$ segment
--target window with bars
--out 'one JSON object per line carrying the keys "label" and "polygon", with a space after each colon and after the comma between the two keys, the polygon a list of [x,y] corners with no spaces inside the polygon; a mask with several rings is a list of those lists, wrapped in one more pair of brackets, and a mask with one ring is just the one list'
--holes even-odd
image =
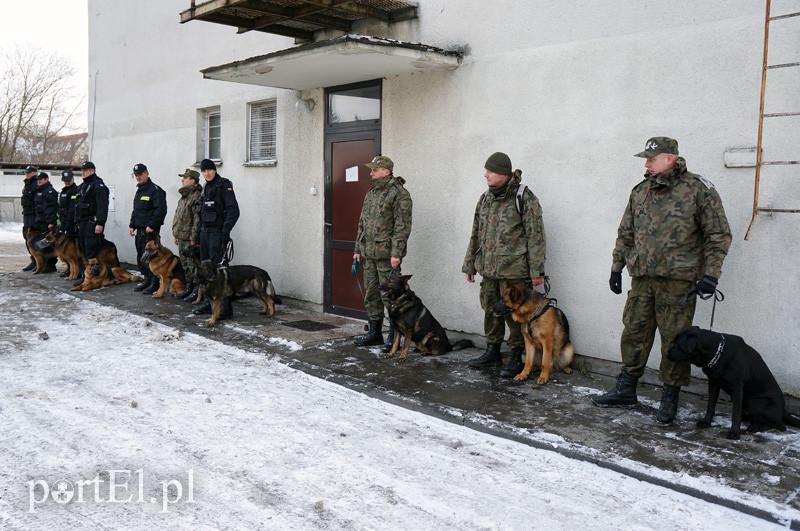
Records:
{"label": "window with bars", "polygon": [[248,150],[248,162],[273,162],[277,161],[276,140],[276,120],[277,110],[276,99],[252,103],[249,104]]}

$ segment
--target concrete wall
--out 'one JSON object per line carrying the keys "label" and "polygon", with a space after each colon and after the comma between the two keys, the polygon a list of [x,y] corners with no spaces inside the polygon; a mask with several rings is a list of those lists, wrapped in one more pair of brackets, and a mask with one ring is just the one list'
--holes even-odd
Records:
{"label": "concrete wall", "polygon": [[[800,225],[800,216],[761,217],[750,242],[743,242],[752,203],[753,169],[726,169],[722,154],[729,147],[755,145],[763,21],[762,4],[748,0],[662,3],[656,2],[498,2],[421,0],[419,19],[387,27],[381,23],[362,24],[357,31],[447,47],[464,46],[469,54],[457,71],[387,78],[384,82],[383,152],[393,158],[414,199],[414,226],[404,271],[414,274],[413,285],[446,328],[482,332],[477,285],[467,285],[460,270],[475,203],[485,186],[482,176],[484,159],[495,150],[507,151],[543,205],[548,244],[547,268],[556,298],[569,316],[579,353],[617,360],[624,296],[613,296],[606,287],[616,229],[631,188],[642,178],[642,160],[632,157],[652,135],[677,137],[690,169],[712,180],[721,194],[735,236],[720,284],[728,299],[717,308],[716,329],[741,335],[762,353],[785,389],[800,394],[800,367],[793,360],[800,344],[798,303],[792,298],[800,286],[795,264],[800,253],[793,243]],[[117,212],[109,227],[110,238],[123,241],[134,187],[129,170],[137,160],[147,163],[155,180],[176,197],[177,171],[194,162],[196,108],[222,106],[224,175],[233,179],[244,212],[235,232],[238,261],[267,266],[282,294],[322,302],[322,194],[309,195],[311,185],[323,191],[322,91],[312,92],[319,104],[313,112],[295,107],[296,93],[202,80],[198,69],[290,46],[290,39],[260,34],[235,35],[235,29],[196,21],[179,26],[177,13],[189,5],[183,0],[130,2],[90,0],[90,71],[97,74],[97,104],[93,155],[99,174],[116,186]],[[246,102],[276,95],[279,103],[279,162],[275,168],[244,168]],[[770,170],[763,196],[773,207],[800,207],[800,190],[788,172]],[[771,121],[764,152],[774,158],[788,158],[798,130]],[[796,83],[777,77],[769,92],[772,111],[797,110],[800,98]],[[798,34],[774,31],[774,60],[787,59],[798,46]],[[707,327],[711,304],[700,302],[695,322]],[[133,245],[118,245],[126,259],[133,259]],[[789,11],[789,0],[781,0],[774,11]],[[657,367],[661,356],[655,351],[649,365]]]}

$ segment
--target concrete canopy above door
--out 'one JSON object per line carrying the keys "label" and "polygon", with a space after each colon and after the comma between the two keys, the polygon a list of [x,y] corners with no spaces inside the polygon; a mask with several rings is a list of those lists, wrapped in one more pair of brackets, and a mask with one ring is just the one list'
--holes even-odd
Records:
{"label": "concrete canopy above door", "polygon": [[421,44],[361,35],[349,34],[334,39],[319,41],[275,52],[201,70],[204,78],[287,89],[302,90],[341,85],[398,75],[435,70],[454,70],[461,64],[462,53]]}

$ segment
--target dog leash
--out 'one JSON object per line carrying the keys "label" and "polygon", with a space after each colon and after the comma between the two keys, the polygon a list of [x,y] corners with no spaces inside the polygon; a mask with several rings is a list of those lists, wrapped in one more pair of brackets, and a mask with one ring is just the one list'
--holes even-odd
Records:
{"label": "dog leash", "polygon": [[233,259],[234,255],[234,244],[232,239],[228,239],[224,253],[219,264],[219,268],[227,268]]}
{"label": "dog leash", "polygon": [[360,292],[363,300],[364,296],[364,290],[359,278],[360,268],[361,268],[361,264],[359,260],[353,260],[351,267],[351,274],[354,278],[357,286]]}
{"label": "dog leash", "polygon": [[690,291],[679,300],[679,304],[686,305],[691,297],[695,296],[703,300],[707,300],[713,297],[713,301],[712,310],[709,329],[713,329],[713,327],[717,302],[721,302],[725,300],[724,294],[718,288],[712,293],[703,294],[699,291],[697,285],[699,280]]}

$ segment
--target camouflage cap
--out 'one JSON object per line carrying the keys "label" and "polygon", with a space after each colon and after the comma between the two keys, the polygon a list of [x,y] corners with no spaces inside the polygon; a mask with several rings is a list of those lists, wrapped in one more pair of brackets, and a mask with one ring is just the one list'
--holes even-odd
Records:
{"label": "camouflage cap", "polygon": [[677,140],[667,137],[653,137],[647,140],[644,151],[636,154],[635,157],[649,158],[661,153],[665,153],[677,155],[679,154],[678,149],[678,144]]}
{"label": "camouflage cap", "polygon": [[200,175],[197,171],[187,168],[182,174],[178,174],[179,177],[182,177],[191,178],[197,181],[199,181]]}
{"label": "camouflage cap", "polygon": [[381,168],[391,171],[393,170],[393,162],[390,158],[386,156],[378,155],[372,159],[369,163],[366,163],[366,166],[372,169],[376,169]]}

